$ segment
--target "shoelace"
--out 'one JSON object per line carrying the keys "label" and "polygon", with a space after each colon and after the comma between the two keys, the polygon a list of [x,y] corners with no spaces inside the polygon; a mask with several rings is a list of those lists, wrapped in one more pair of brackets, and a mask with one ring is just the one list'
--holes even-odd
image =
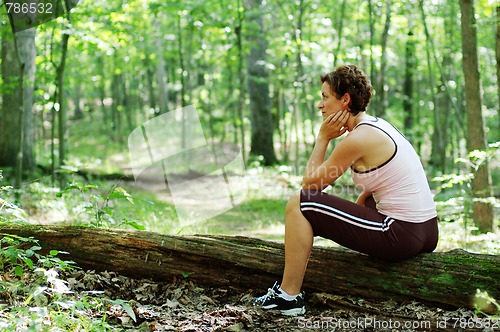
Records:
{"label": "shoelace", "polygon": [[267,294],[264,295],[256,299],[255,302],[261,304],[267,300],[268,299],[276,298],[277,294],[273,289],[269,288]]}

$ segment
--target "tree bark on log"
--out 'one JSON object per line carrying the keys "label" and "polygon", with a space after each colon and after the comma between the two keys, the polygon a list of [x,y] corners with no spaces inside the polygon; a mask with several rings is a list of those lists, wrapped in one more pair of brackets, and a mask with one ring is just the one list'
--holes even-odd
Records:
{"label": "tree bark on log", "polygon": [[[249,289],[262,290],[281,278],[284,265],[284,248],[282,244],[253,238],[234,236],[171,236],[152,232],[51,225],[36,225],[12,223],[0,223],[0,233],[36,238],[45,251],[56,250],[70,252],[66,260],[73,260],[83,269],[102,271],[113,271],[129,277],[168,281],[175,277],[186,277],[202,285],[238,289]],[[474,297],[476,290],[487,291],[494,299],[500,299],[500,256],[475,254],[460,250],[423,254],[405,261],[394,263],[382,261],[344,248],[322,248],[314,247],[304,281],[304,289],[308,292],[322,292],[380,300],[392,300],[402,302],[413,300],[444,308],[474,308]]]}

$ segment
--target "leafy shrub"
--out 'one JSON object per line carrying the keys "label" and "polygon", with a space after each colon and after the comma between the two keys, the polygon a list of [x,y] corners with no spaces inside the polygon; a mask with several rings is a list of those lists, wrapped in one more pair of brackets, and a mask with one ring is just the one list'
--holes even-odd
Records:
{"label": "leafy shrub", "polygon": [[127,301],[117,299],[98,298],[99,292],[84,294],[76,294],[69,288],[68,283],[60,276],[78,267],[71,261],[62,260],[58,256],[66,253],[55,250],[49,251],[48,255],[42,255],[38,240],[4,233],[0,245],[0,331],[106,331],[119,330],[108,323],[107,313],[110,307],[118,306],[130,317],[135,321],[136,317],[132,307]]}
{"label": "leafy shrub", "polygon": [[89,226],[98,227],[117,227],[123,224],[125,224],[137,229],[144,230],[143,226],[134,221],[131,221],[125,218],[121,220],[116,220],[115,215],[113,201],[118,200],[125,200],[134,205],[134,200],[130,194],[122,187],[114,185],[107,191],[101,192],[99,186],[91,184],[84,184],[80,182],[70,182],[68,186],[55,195],[59,197],[67,196],[71,192],[75,192],[78,194],[81,205],[85,214],[90,217],[88,223]]}
{"label": "leafy shrub", "polygon": [[[26,220],[26,213],[20,208],[16,205],[8,201],[1,196],[7,196],[7,193],[13,189],[11,186],[0,186],[0,222],[20,222],[18,221],[25,222]],[[2,170],[0,170],[0,183],[3,179]]]}

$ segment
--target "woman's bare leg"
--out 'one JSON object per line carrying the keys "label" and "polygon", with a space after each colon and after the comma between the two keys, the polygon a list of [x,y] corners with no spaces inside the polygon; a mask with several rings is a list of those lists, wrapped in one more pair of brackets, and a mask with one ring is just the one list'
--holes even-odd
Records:
{"label": "woman's bare leg", "polygon": [[286,223],[285,230],[285,265],[283,279],[281,284],[281,288],[290,295],[295,295],[300,293],[307,264],[309,259],[313,244],[313,231],[311,226],[300,210],[300,191],[290,198],[286,207],[285,219]]}

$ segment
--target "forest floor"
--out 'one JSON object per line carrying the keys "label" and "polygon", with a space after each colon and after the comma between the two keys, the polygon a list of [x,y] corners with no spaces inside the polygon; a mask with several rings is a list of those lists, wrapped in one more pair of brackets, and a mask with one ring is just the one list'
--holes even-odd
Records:
{"label": "forest floor", "polygon": [[[389,300],[376,303],[363,299],[315,293],[306,295],[306,314],[298,317],[288,317],[273,313],[265,312],[252,306],[256,294],[253,289],[242,293],[234,289],[201,287],[186,279],[160,283],[145,279],[133,279],[110,272],[96,273],[92,271],[76,271],[67,276],[69,286],[79,294],[98,291],[108,298],[130,301],[130,309],[115,304],[107,307],[105,312],[109,324],[118,330],[129,331],[253,331],[257,332],[278,331],[439,331],[445,330],[490,331],[500,328],[498,318],[490,318],[475,315],[474,311],[465,309],[449,310],[427,306],[411,300],[406,303],[396,303]],[[486,328],[487,324],[496,329]]]}

